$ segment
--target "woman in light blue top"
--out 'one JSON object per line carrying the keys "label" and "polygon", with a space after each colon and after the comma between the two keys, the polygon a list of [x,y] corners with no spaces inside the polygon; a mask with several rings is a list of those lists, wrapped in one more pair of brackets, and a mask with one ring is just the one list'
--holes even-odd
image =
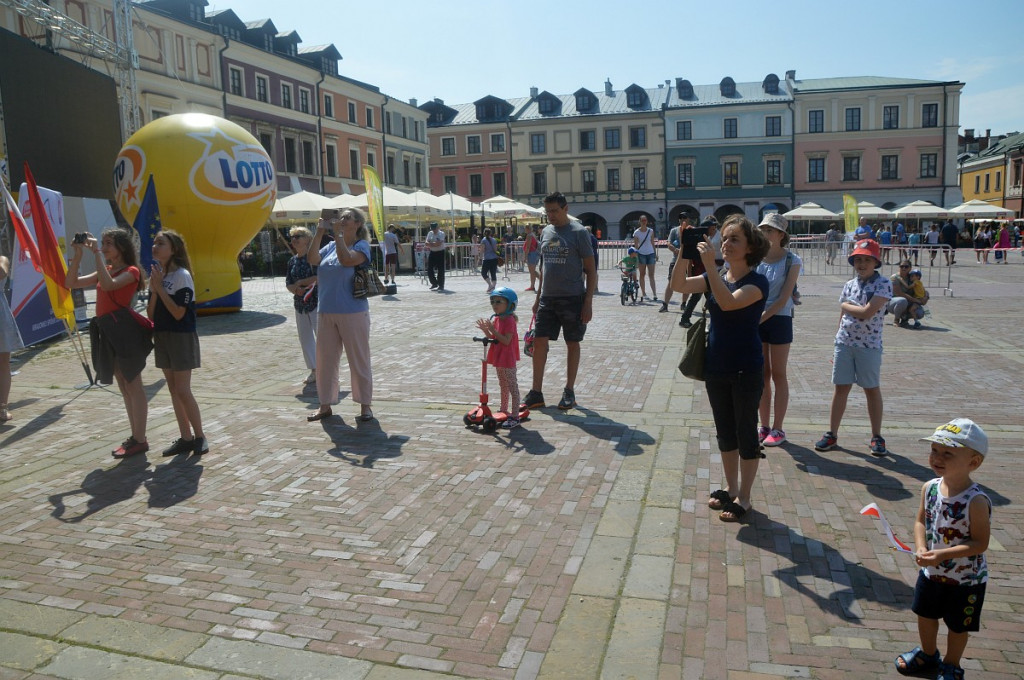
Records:
{"label": "woman in light blue top", "polygon": [[359,421],[373,420],[371,408],[373,385],[369,341],[370,320],[368,299],[353,297],[353,284],[356,268],[367,265],[371,256],[365,217],[361,211],[350,207],[329,222],[320,219],[312,244],[320,244],[326,233],[333,239],[318,251],[314,248],[307,253],[307,262],[317,268],[318,306],[318,323],[316,343],[316,381],[319,400],[319,409],[306,417],[310,422],[319,421],[332,415],[332,405],[339,399],[339,362],[343,352],[347,355],[350,372],[352,400],[360,405]]}

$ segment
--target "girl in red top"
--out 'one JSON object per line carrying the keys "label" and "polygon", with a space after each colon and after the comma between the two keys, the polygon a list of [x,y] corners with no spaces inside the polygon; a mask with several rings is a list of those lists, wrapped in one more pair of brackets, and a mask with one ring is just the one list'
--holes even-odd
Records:
{"label": "girl in red top", "polygon": [[[73,243],[74,252],[64,285],[70,289],[97,286],[96,317],[102,317],[124,308],[130,308],[135,294],[144,289],[145,281],[139,268],[135,246],[130,233],[124,229],[114,228],[103,231],[99,242],[90,234],[83,243]],[[111,453],[117,459],[144,453],[149,449],[146,435],[146,424],[148,413],[148,404],[141,377],[141,368],[126,368],[115,354],[114,374],[124,401],[132,435]],[[95,258],[95,272],[84,276],[78,276],[79,266],[85,250],[91,251]]]}
{"label": "girl in red top", "polygon": [[488,350],[487,362],[495,367],[499,383],[501,396],[500,411],[508,415],[502,427],[510,429],[520,426],[518,406],[520,397],[516,372],[516,365],[520,357],[519,348],[519,336],[517,330],[517,318],[514,313],[517,303],[517,295],[513,289],[504,286],[496,288],[489,293],[493,314],[490,319],[479,319],[475,325],[488,337],[497,340]]}

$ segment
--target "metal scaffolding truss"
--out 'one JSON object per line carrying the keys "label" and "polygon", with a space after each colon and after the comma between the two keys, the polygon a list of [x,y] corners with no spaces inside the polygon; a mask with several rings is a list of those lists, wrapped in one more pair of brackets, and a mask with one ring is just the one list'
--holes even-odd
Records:
{"label": "metal scaffolding truss", "polygon": [[124,140],[140,127],[136,70],[138,66],[138,55],[134,48],[130,0],[112,0],[115,36],[114,42],[49,6],[42,0],[0,0],[0,6],[8,7],[47,30],[69,41],[81,49],[84,55],[112,63],[115,68],[121,116],[122,135]]}

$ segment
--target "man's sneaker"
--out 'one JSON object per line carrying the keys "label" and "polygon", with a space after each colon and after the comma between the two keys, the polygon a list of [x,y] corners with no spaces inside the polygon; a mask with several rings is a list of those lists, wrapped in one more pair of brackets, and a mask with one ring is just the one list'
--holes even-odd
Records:
{"label": "man's sneaker", "polygon": [[827,430],[823,435],[814,445],[815,450],[820,451],[826,451],[834,449],[837,444],[837,436],[832,432]]}
{"label": "man's sneaker", "polygon": [[504,429],[512,429],[516,428],[520,426],[521,422],[518,418],[514,418],[508,417],[501,426]]}
{"label": "man's sneaker", "polygon": [[523,400],[521,405],[521,409],[536,409],[545,407],[545,402],[542,392],[531,389]]}
{"label": "man's sneaker", "polygon": [[758,431],[758,439],[759,443],[763,443],[768,436],[771,432],[770,428],[766,426],[759,426]]}
{"label": "man's sneaker", "polygon": [[882,456],[887,454],[886,444],[884,438],[879,435],[874,435],[870,441],[870,454],[877,456]]}
{"label": "man's sneaker", "polygon": [[668,304],[667,302],[663,302],[661,307],[658,311],[662,313],[668,311]]}
{"label": "man's sneaker", "polygon": [[190,440],[186,440],[182,438],[178,438],[173,444],[162,452],[162,456],[167,457],[176,456],[185,453],[192,453],[195,446],[195,439]]}
{"label": "man's sneaker", "polygon": [[576,404],[574,390],[569,388],[565,388],[561,399],[557,407],[562,410],[567,410],[573,408]]}
{"label": "man's sneaker", "polygon": [[193,445],[192,451],[194,455],[202,455],[209,452],[209,445],[207,439],[204,437],[195,437],[192,443]]}
{"label": "man's sneaker", "polygon": [[914,322],[914,326],[912,326],[916,329],[920,329],[922,325],[920,321],[919,320],[915,320]]}
{"label": "man's sneaker", "polygon": [[692,325],[692,323],[688,317],[684,316],[679,320],[679,326],[685,328],[690,328]]}
{"label": "man's sneaker", "polygon": [[763,443],[766,446],[778,446],[786,441],[785,431],[774,429],[764,438]]}

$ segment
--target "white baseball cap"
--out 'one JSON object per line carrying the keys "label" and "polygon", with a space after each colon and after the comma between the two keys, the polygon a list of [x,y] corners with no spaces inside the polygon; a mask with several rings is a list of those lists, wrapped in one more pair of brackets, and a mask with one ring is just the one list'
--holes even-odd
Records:
{"label": "white baseball cap", "polygon": [[985,456],[988,450],[988,437],[981,427],[968,418],[957,418],[937,428],[931,436],[923,438],[919,441],[929,441],[953,448],[970,448]]}

